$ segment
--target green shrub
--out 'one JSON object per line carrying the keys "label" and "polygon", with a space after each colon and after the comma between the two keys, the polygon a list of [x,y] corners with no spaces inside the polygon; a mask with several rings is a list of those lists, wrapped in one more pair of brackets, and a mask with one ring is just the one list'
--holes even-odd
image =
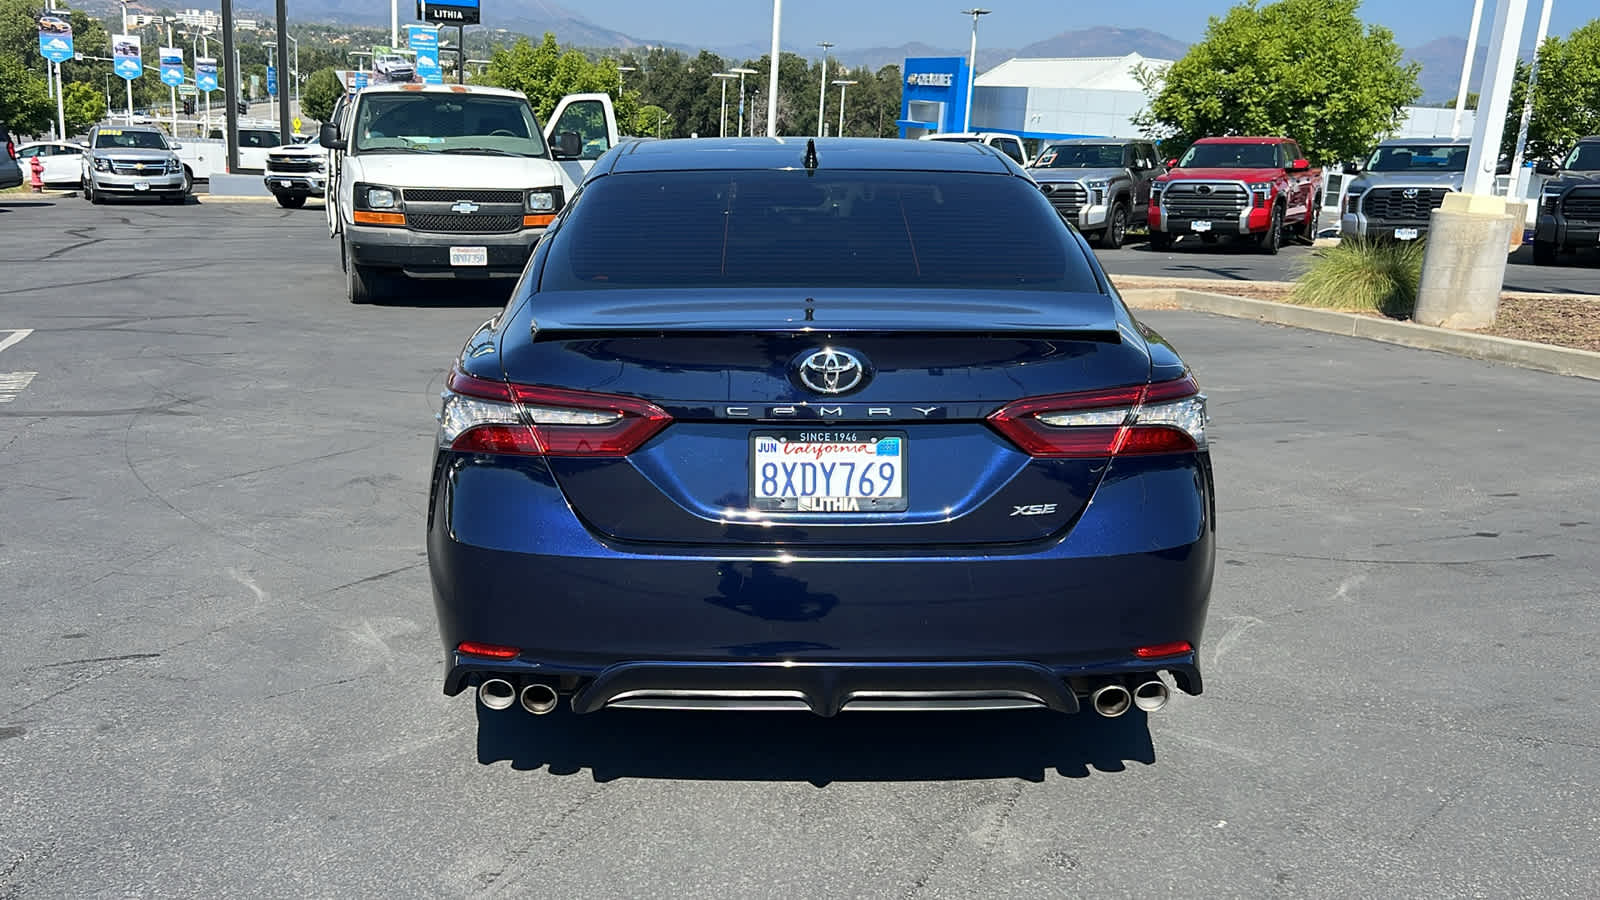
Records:
{"label": "green shrub", "polygon": [[1393,317],[1408,317],[1413,310],[1420,281],[1424,250],[1422,241],[1399,242],[1346,239],[1337,246],[1318,251],[1310,269],[1299,281],[1290,298],[1291,302],[1303,305],[1337,309],[1376,312]]}

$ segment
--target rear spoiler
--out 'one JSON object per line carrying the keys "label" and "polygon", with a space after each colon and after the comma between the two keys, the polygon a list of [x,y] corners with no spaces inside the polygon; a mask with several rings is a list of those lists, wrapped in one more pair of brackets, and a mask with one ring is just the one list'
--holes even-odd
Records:
{"label": "rear spoiler", "polygon": [[987,334],[1112,343],[1122,341],[1116,299],[1106,294],[1039,291],[966,292],[957,290],[920,291],[904,289],[869,293],[816,293],[809,297],[791,290],[763,289],[752,291],[649,291],[603,290],[533,294],[529,300],[530,325],[536,339],[574,339],[632,334],[721,335],[732,333],[888,333]]}

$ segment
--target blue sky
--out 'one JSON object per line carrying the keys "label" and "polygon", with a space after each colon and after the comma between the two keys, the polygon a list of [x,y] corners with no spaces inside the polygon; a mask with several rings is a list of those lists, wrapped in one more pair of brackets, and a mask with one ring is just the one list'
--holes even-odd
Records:
{"label": "blue sky", "polygon": [[[971,5],[954,0],[786,0],[784,14],[785,45],[830,40],[844,47],[893,46],[912,41],[947,47],[966,47],[971,21],[958,13]],[[986,0],[981,4],[995,12],[983,19],[979,38],[988,46],[1015,48],[1067,30],[1102,25],[1149,28],[1188,42],[1201,37],[1209,16],[1224,13],[1231,4],[1228,0],[1141,0],[1131,3],[1083,3],[1072,0]],[[583,0],[564,0],[594,22],[645,39],[659,39],[699,46],[723,46],[770,41],[771,5],[767,0]],[[1441,36],[1467,35],[1473,0],[1367,0],[1362,7],[1362,17],[1393,29],[1403,46],[1415,46]],[[1555,0],[1551,31],[1562,35],[1600,13],[1589,0]],[[1536,25],[1541,0],[1530,0],[1528,34]],[[1485,0],[1485,33],[1493,13],[1494,0]]]}

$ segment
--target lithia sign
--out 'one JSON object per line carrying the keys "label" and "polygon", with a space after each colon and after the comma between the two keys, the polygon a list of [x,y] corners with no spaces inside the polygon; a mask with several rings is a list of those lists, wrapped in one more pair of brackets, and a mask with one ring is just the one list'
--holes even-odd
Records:
{"label": "lithia sign", "polygon": [[480,24],[480,15],[479,0],[441,0],[437,3],[431,0],[417,0],[417,16],[422,20],[439,24],[457,25]]}

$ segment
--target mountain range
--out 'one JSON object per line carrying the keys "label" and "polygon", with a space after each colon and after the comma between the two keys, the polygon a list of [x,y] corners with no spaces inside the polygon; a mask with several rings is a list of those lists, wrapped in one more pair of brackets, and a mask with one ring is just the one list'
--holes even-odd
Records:
{"label": "mountain range", "polygon": [[[1101,26],[1067,31],[1020,48],[980,48],[977,64],[981,72],[1013,57],[1062,57],[1119,56],[1134,52],[1155,59],[1177,59],[1187,51],[1188,43],[1152,30]],[[643,38],[595,23],[580,12],[547,0],[496,0],[493,26],[511,32],[538,35],[550,30],[564,43],[590,48],[630,48],[661,45],[693,53],[702,49],[674,42]],[[1458,37],[1443,37],[1407,51],[1407,60],[1421,63],[1422,102],[1433,103],[1454,99],[1466,41]],[[900,45],[841,49],[831,57],[850,67],[867,66],[874,69],[903,62],[906,57],[937,56],[966,56],[966,48],[948,48],[913,42]],[[368,26],[388,24],[381,4],[365,3],[353,10],[348,0],[294,0],[293,9],[295,19]],[[770,46],[759,41],[744,44],[707,48],[729,59],[756,59],[766,54]],[[121,8],[109,0],[84,0],[82,5],[93,13],[110,13]],[[1487,47],[1479,47],[1472,78],[1474,85],[1481,75]],[[271,13],[242,6],[239,16],[270,20]],[[156,12],[158,0],[128,3],[134,11]],[[810,56],[817,52],[813,46],[785,46],[785,50]]]}

